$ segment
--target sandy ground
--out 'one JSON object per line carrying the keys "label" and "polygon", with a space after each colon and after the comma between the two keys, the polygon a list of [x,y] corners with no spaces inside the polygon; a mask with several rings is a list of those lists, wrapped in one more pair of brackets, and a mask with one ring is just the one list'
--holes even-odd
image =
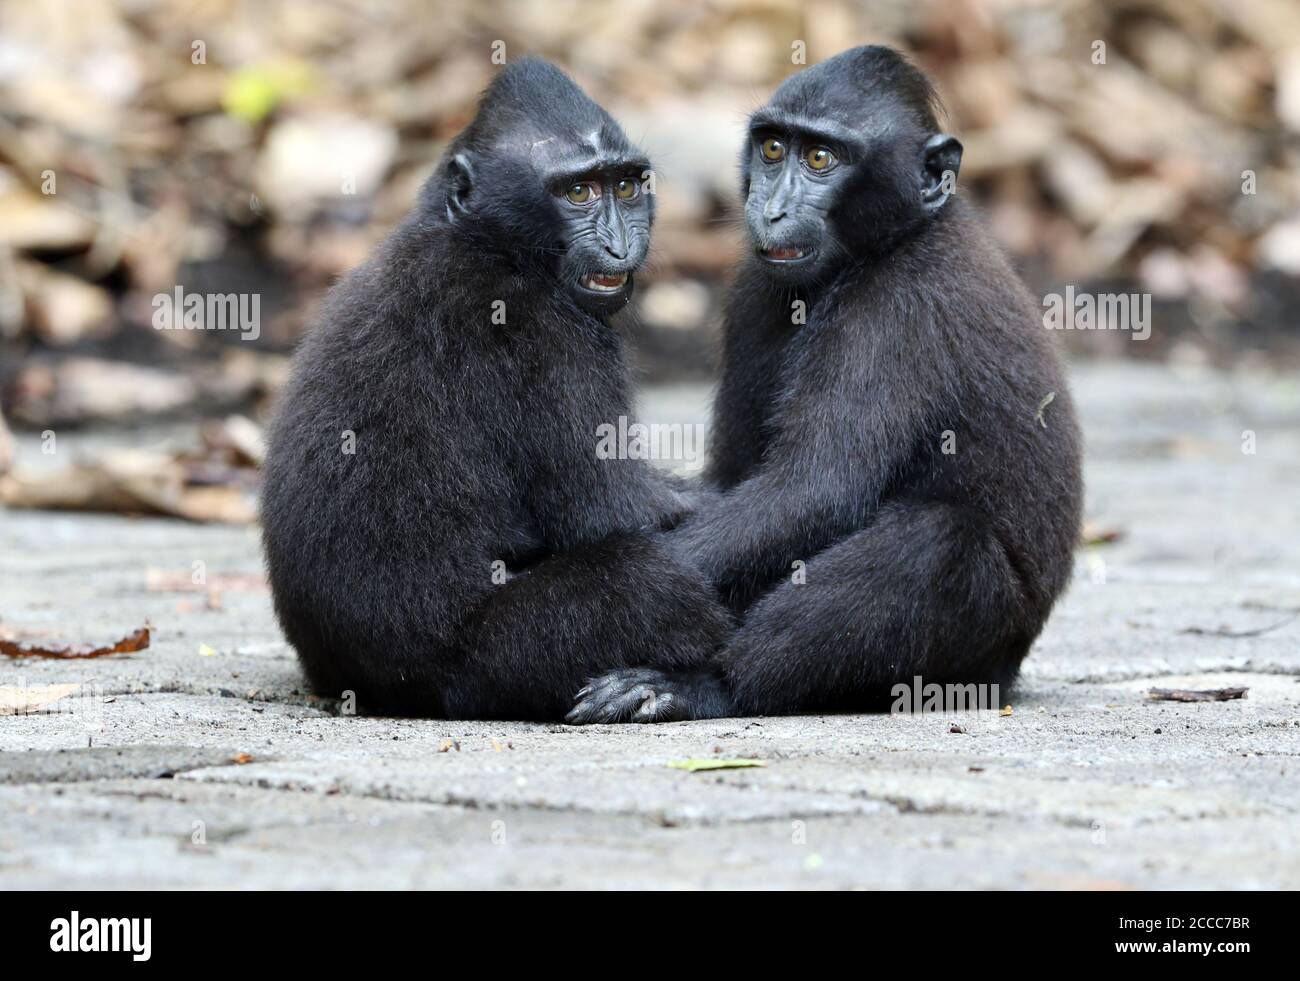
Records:
{"label": "sandy ground", "polygon": [[[85,662],[32,660],[0,662],[0,686],[77,683],[83,688],[44,714],[0,718],[0,888],[26,887],[792,887],[1207,888],[1300,887],[1300,418],[1300,386],[1293,380],[1132,365],[1077,366],[1074,378],[1088,440],[1088,515],[1097,527],[1122,531],[1119,542],[1080,549],[1075,580],[1027,663],[1009,713],[735,719],[645,727],[585,727],[354,718],[307,694],[293,656],[276,629],[267,592],[246,580],[261,572],[257,531],[108,516],[0,512],[0,618],[8,628],[50,630],[67,639],[114,639],[150,619],[156,639],[146,652]],[[702,391],[649,391],[643,417],[659,421],[702,419]],[[221,590],[216,609],[200,594],[147,589],[150,568],[186,578],[198,559]],[[1249,687],[1246,699],[1199,705],[1148,701],[1150,687]],[[668,765],[674,759],[761,758],[765,767],[688,773]],[[62,435],[61,453],[104,436]],[[1242,430],[1255,432],[1256,453],[1242,453]]]}

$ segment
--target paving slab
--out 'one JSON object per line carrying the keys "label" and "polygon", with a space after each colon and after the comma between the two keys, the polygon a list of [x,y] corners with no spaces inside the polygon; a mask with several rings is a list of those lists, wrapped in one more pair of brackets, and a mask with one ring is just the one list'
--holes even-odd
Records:
{"label": "paving slab", "polygon": [[[1300,554],[1300,382],[1268,374],[1106,363],[1076,366],[1075,385],[1086,432],[1089,528],[1114,541],[1080,547],[1074,581],[1026,664],[1022,681],[990,711],[917,716],[857,715],[715,720],[650,727],[537,725],[354,717],[310,693],[275,623],[263,581],[257,529],[196,526],[166,519],[0,511],[0,626],[75,640],[113,641],[149,621],[154,643],[138,653],[77,662],[34,659],[0,661],[0,685],[79,684],[78,693],[32,715],[0,717],[0,884],[7,888],[1298,888],[1300,880]],[[707,421],[707,390],[680,387],[644,392],[641,418],[667,422]],[[1249,688],[1245,699],[1203,703],[1151,701],[1149,688]],[[689,773],[669,764],[689,758],[760,758],[764,767]],[[60,446],[78,450],[144,439],[143,435],[97,432],[60,434]],[[177,428],[149,435],[150,441],[186,438]],[[195,567],[208,579],[201,588],[187,584]]]}

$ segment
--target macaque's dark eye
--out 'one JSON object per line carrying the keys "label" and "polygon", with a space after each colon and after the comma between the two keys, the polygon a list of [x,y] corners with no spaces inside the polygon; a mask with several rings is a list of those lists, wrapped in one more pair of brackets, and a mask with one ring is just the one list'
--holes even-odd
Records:
{"label": "macaque's dark eye", "polygon": [[618,198],[625,200],[630,200],[634,198],[638,195],[639,189],[637,182],[629,178],[624,178],[615,185],[615,193]]}
{"label": "macaque's dark eye", "polygon": [[775,138],[769,137],[763,141],[760,147],[762,154],[767,161],[776,162],[783,159],[786,151],[783,143]]}
{"label": "macaque's dark eye", "polygon": [[804,155],[805,162],[814,171],[823,172],[834,166],[836,159],[833,153],[825,147],[815,146],[808,149]]}
{"label": "macaque's dark eye", "polygon": [[599,197],[599,191],[595,184],[583,182],[572,185],[565,192],[566,198],[574,204],[585,204]]}

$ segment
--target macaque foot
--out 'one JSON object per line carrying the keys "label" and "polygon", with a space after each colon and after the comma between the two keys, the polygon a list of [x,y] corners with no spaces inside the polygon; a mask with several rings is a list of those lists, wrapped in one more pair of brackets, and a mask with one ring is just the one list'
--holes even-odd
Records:
{"label": "macaque foot", "polygon": [[629,722],[642,723],[723,717],[729,712],[730,700],[720,677],[711,672],[665,672],[648,668],[626,668],[613,671],[597,678],[575,696],[575,705],[564,720],[572,725]]}

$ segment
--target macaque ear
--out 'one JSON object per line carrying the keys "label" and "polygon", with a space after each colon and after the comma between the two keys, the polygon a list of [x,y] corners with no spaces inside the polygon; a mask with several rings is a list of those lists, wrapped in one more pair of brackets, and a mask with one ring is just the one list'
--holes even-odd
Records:
{"label": "macaque ear", "polygon": [[473,171],[469,158],[463,153],[456,153],[447,164],[446,189],[446,203],[448,218],[454,224],[458,218],[468,213],[468,198],[471,192],[473,183]]}
{"label": "macaque ear", "polygon": [[928,210],[938,210],[955,191],[963,151],[962,144],[954,137],[941,133],[933,136],[926,142],[923,152],[922,204]]}

